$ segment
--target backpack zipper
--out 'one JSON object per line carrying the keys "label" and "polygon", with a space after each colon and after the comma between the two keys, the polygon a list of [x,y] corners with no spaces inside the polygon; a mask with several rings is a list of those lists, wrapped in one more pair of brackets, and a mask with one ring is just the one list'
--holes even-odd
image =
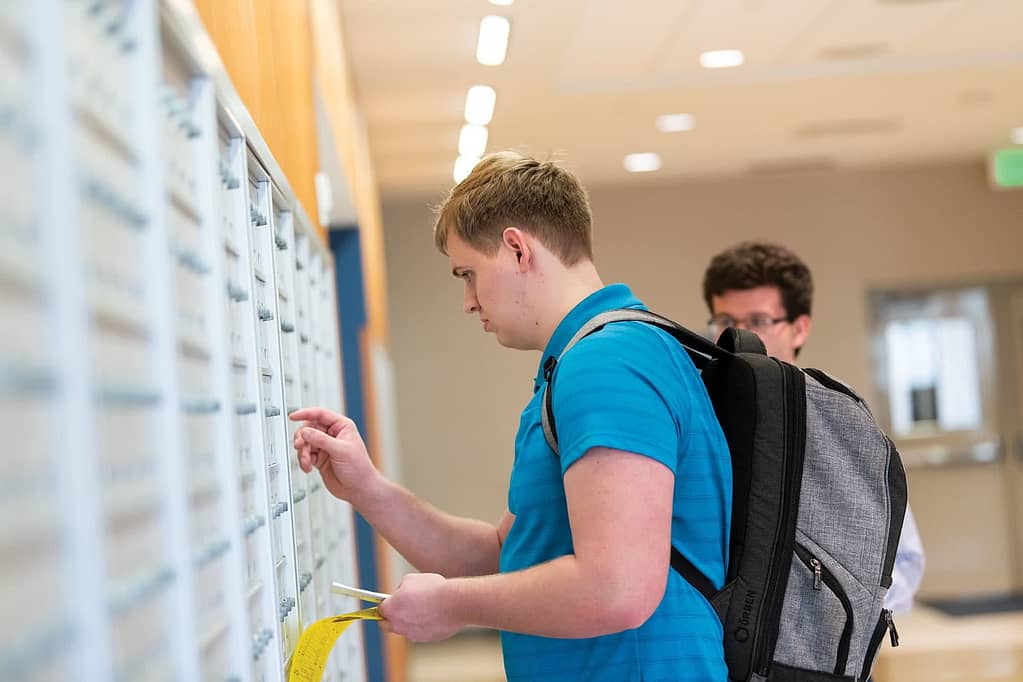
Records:
{"label": "backpack zipper", "polygon": [[820,560],[804,547],[798,544],[795,547],[795,553],[804,564],[814,572],[813,590],[821,590],[821,583],[827,586],[842,604],[846,618],[842,633],[839,642],[834,673],[837,677],[844,675],[848,659],[854,620],[851,602],[838,580],[834,576],[823,564]]}
{"label": "backpack zipper", "polygon": [[892,612],[887,609],[882,609],[880,618],[879,618],[867,648],[861,672],[861,677],[865,678],[869,674],[884,637],[887,632],[890,636],[891,642],[893,647],[897,647],[899,642],[898,634],[894,622]]}
{"label": "backpack zipper", "polygon": [[785,453],[783,477],[784,483],[783,502],[778,521],[779,529],[766,585],[764,601],[761,606],[761,614],[771,613],[776,614],[776,618],[760,618],[754,636],[753,655],[753,667],[762,677],[768,677],[770,667],[780,627],[782,601],[786,590],[798,516],[799,496],[805,453],[805,383],[802,393],[798,390],[803,376],[801,371],[777,360],[783,376],[783,405],[787,406],[791,400],[797,403],[796,409],[787,410],[785,417],[786,425],[784,448]]}
{"label": "backpack zipper", "polygon": [[[905,472],[894,443],[889,437],[885,436],[888,452],[888,460],[886,466],[886,489],[889,505],[889,524],[886,542],[884,561],[881,574],[882,585],[890,589],[899,539],[899,535],[896,531],[896,525],[900,530],[905,520],[906,496]],[[902,514],[896,515],[896,503],[902,503]]]}

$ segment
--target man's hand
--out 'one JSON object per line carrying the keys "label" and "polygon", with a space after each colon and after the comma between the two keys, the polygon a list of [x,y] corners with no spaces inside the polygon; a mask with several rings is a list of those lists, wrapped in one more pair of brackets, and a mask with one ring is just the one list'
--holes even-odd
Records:
{"label": "man's hand", "polygon": [[308,474],[315,468],[319,471],[325,486],[334,496],[351,503],[358,508],[358,500],[381,478],[369,456],[364,442],[352,420],[329,410],[318,408],[301,408],[290,415],[291,420],[304,422],[294,435],[294,444],[301,469]]}
{"label": "man's hand", "polygon": [[386,619],[381,624],[386,631],[401,635],[413,642],[428,642],[446,639],[454,635],[466,624],[456,617],[448,588],[448,581],[438,574],[426,573],[405,575],[395,592],[379,606],[380,614]]}

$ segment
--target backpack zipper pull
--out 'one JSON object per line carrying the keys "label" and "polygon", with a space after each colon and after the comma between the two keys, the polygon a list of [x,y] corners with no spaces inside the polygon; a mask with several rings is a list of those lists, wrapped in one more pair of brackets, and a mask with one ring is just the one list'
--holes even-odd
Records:
{"label": "backpack zipper pull", "polygon": [[812,557],[811,556],[810,563],[814,573],[813,586],[813,590],[821,590],[822,582],[822,565],[818,558]]}
{"label": "backpack zipper pull", "polygon": [[889,630],[890,639],[892,647],[899,647],[899,636],[893,619],[892,612],[885,610],[885,616]]}

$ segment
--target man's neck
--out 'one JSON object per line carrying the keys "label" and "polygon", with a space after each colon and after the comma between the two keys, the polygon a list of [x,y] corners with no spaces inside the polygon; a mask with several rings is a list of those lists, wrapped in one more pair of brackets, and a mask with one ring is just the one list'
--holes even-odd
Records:
{"label": "man's neck", "polygon": [[584,299],[605,286],[593,263],[587,259],[572,266],[547,274],[544,289],[551,294],[544,299],[546,303],[542,311],[540,327],[538,336],[539,346],[538,350],[543,351],[560,322]]}

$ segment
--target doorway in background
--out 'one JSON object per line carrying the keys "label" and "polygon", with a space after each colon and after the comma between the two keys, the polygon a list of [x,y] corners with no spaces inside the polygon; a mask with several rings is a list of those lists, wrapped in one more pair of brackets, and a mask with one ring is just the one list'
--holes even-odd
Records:
{"label": "doorway in background", "polygon": [[934,604],[978,610],[1023,608],[1023,305],[1023,280],[955,287],[879,291],[871,294],[873,360],[880,399],[877,417],[896,441],[907,470],[911,502],[925,547],[927,566],[919,597]]}

